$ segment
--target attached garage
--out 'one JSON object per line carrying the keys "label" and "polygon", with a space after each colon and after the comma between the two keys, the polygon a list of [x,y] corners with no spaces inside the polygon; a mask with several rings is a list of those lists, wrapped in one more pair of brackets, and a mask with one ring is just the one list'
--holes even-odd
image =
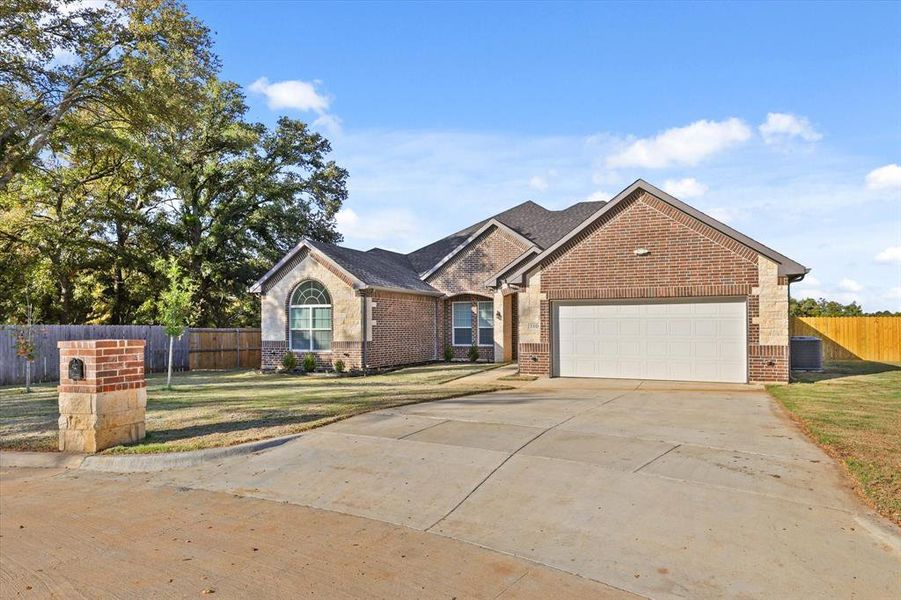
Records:
{"label": "attached garage", "polygon": [[553,303],[554,357],[554,374],[565,377],[587,377],[744,383],[748,381],[747,336],[747,303],[743,297],[630,302],[567,302]]}

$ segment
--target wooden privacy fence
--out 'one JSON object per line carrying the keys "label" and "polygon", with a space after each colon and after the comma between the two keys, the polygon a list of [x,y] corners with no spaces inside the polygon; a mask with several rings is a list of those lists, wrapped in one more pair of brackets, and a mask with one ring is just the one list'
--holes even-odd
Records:
{"label": "wooden privacy fence", "polygon": [[[168,337],[163,326],[141,325],[35,325],[35,339],[36,359],[32,365],[32,378],[34,382],[57,381],[59,377],[59,357],[56,342],[63,340],[123,339],[145,339],[145,368],[148,372],[166,370],[168,355]],[[25,383],[25,361],[16,355],[15,343],[16,327],[3,325],[0,328],[0,385]],[[188,368],[188,343],[185,335],[182,339],[176,340],[173,350],[173,369],[184,370]]]}
{"label": "wooden privacy fence", "polygon": [[213,328],[191,328],[189,335],[189,366],[190,370],[210,369],[259,368],[261,363],[261,328],[237,328],[233,329]]}
{"label": "wooden privacy fence", "polygon": [[[145,339],[145,368],[147,372],[164,372],[167,367],[169,340],[162,326],[142,325],[36,325],[35,330],[36,359],[32,365],[32,381],[37,382],[57,381],[59,376],[59,357],[56,342],[63,340],[119,339]],[[230,328],[226,329],[191,329],[175,341],[173,349],[173,369],[179,371],[191,369],[215,369],[260,368],[261,329],[257,328]],[[25,361],[16,355],[15,342],[16,327],[0,324],[0,386],[25,383]]]}
{"label": "wooden privacy fence", "polygon": [[901,316],[854,316],[852,317],[792,317],[790,323],[791,336],[814,336],[823,340],[824,360],[864,360],[894,362],[901,362]]}

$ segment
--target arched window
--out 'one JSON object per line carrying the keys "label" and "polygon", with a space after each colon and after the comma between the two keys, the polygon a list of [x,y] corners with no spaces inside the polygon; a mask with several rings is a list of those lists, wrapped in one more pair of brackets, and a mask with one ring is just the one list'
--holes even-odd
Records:
{"label": "arched window", "polygon": [[300,351],[331,351],[332,333],[332,308],[330,296],[324,287],[319,282],[307,280],[298,285],[291,297],[289,308],[290,338],[290,349]]}

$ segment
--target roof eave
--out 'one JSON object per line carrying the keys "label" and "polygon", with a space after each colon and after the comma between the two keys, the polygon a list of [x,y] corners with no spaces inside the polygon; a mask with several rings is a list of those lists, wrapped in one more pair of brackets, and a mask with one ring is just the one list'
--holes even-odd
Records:
{"label": "roof eave", "polygon": [[251,285],[248,289],[249,293],[257,294],[262,293],[262,288],[265,283],[301,250],[305,247],[309,249],[310,245],[306,243],[306,239],[302,239],[297,245],[286,253],[284,257],[280,260],[260,278]]}
{"label": "roof eave", "polygon": [[558,249],[575,237],[599,218],[611,210],[626,198],[639,189],[656,197],[719,231],[729,237],[767,257],[778,264],[778,274],[782,276],[796,276],[805,274],[810,270],[798,263],[707,215],[643,180],[638,179],[619,193],[598,210],[591,214],[571,231],[511,275],[509,279],[523,279],[527,272],[541,263]]}
{"label": "roof eave", "polygon": [[305,238],[291,250],[274,266],[248,289],[251,293],[260,294],[266,282],[296,255],[301,249],[305,248],[320,261],[326,262],[346,276],[351,282],[351,286],[355,289],[361,289],[367,286],[365,283],[308,240]]}
{"label": "roof eave", "polygon": [[431,268],[425,272],[420,274],[420,279],[424,281],[432,275],[486,231],[493,226],[503,229],[528,246],[533,246],[535,243],[503,223],[494,218],[490,218],[486,223],[453,249],[451,252],[446,255]]}
{"label": "roof eave", "polygon": [[531,254],[540,253],[541,249],[537,245],[533,245],[522,254],[496,272],[492,277],[485,281],[484,285],[488,288],[495,288],[499,286],[504,275],[523,261],[527,259]]}
{"label": "roof eave", "polygon": [[396,293],[422,295],[440,297],[444,295],[444,293],[437,290],[420,290],[409,288],[403,288],[384,286],[365,285],[357,289],[364,290],[382,291]]}

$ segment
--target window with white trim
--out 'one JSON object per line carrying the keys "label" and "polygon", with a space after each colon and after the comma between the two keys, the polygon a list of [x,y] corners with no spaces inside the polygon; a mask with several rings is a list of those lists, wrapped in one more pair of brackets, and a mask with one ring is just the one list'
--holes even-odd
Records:
{"label": "window with white trim", "polygon": [[452,322],[453,330],[452,341],[454,346],[471,346],[473,342],[472,333],[472,313],[471,302],[456,302],[452,303]]}
{"label": "window with white trim", "polygon": [[494,310],[493,301],[480,301],[477,308],[478,328],[478,345],[483,346],[493,346],[494,320]]}
{"label": "window with white trim", "polygon": [[332,306],[329,294],[321,284],[315,281],[308,280],[301,283],[295,290],[290,300],[289,313],[290,349],[298,351],[330,351],[332,340]]}

